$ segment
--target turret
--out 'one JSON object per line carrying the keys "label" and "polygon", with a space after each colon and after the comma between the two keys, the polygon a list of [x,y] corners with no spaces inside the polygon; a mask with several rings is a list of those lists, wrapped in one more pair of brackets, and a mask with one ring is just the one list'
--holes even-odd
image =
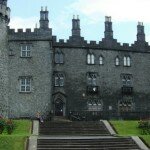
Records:
{"label": "turret", "polygon": [[80,20],[78,15],[76,20],[74,15],[73,17],[72,22],[72,36],[80,36]]}
{"label": "turret", "polygon": [[105,19],[105,30],[104,35],[105,33],[105,39],[113,39],[113,33],[112,26],[111,17],[110,16],[106,16]]}
{"label": "turret", "polygon": [[9,92],[8,72],[8,43],[7,26],[10,20],[10,9],[11,8],[7,7],[7,0],[0,0],[0,86],[0,104],[2,109],[0,110],[0,114],[6,117],[8,116],[8,112],[9,108],[8,103],[9,105],[8,98],[9,94],[8,90]]}
{"label": "turret", "polygon": [[137,29],[137,41],[141,42],[145,42],[145,38],[144,27],[143,22],[138,22]]}
{"label": "turret", "polygon": [[0,24],[1,22],[0,26],[4,25],[6,27],[8,24],[10,20],[10,9],[11,8],[7,7],[7,0],[0,0]]}
{"label": "turret", "polygon": [[40,28],[43,29],[48,29],[49,27],[49,21],[48,17],[49,11],[48,13],[47,8],[46,6],[44,11],[42,6],[41,8],[40,15]]}

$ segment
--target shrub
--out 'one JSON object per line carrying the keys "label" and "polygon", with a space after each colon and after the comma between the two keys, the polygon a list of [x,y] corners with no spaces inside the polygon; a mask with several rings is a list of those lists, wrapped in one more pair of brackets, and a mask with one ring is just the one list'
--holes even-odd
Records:
{"label": "shrub", "polygon": [[2,134],[5,128],[5,125],[6,123],[4,118],[0,117],[0,134]]}
{"label": "shrub", "polygon": [[138,123],[138,128],[141,129],[142,134],[150,134],[150,120],[140,120]]}
{"label": "shrub", "polygon": [[10,119],[8,121],[7,119],[6,125],[6,129],[8,134],[11,134],[13,131],[15,126],[13,121]]}

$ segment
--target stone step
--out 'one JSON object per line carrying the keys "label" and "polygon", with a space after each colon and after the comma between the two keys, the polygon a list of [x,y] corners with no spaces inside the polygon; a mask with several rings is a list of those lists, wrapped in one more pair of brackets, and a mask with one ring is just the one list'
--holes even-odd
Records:
{"label": "stone step", "polygon": [[113,150],[120,150],[125,149],[123,150],[129,149],[136,150],[140,150],[140,149],[131,138],[105,138],[103,139],[87,139],[89,140],[82,139],[78,140],[80,139],[61,139],[57,140],[53,139],[38,139],[38,150],[49,149],[71,149],[69,150],[76,149],[90,149],[88,150],[101,149],[99,150],[103,149],[108,150],[106,149]]}
{"label": "stone step", "polygon": [[41,123],[40,125],[39,134],[42,135],[56,135],[54,134],[59,135],[59,134],[62,135],[68,135],[70,132],[71,136],[73,134],[94,135],[94,134],[97,135],[107,135],[111,134],[109,132],[103,123],[99,121],[100,122],[87,122],[83,121],[82,123],[82,121],[78,122],[52,122],[48,121],[48,122]]}

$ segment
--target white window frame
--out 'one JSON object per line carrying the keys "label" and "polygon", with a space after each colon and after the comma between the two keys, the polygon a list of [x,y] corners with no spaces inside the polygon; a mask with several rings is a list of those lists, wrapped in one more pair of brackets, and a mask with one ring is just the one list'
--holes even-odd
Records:
{"label": "white window frame", "polygon": [[[31,92],[31,78],[27,77],[25,78],[20,78],[20,92],[26,92],[24,93],[28,92]],[[24,90],[22,90],[22,87],[24,87]],[[29,89],[30,90],[27,89],[28,87]],[[23,82],[24,80],[24,84]]]}
{"label": "white window frame", "polygon": [[[29,44],[22,44],[21,47],[21,57],[31,57],[31,45]],[[25,46],[25,50],[24,48]],[[25,54],[25,55],[24,56],[24,54]]]}

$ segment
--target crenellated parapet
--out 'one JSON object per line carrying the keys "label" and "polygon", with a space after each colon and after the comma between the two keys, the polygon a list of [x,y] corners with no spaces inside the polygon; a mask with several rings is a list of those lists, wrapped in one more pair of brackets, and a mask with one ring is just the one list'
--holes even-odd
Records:
{"label": "crenellated parapet", "polygon": [[146,41],[145,40],[144,26],[143,23],[139,22],[138,21],[137,30],[137,39],[134,43],[134,44],[129,45],[128,43],[124,43],[122,44],[117,41],[117,39],[114,39],[113,36],[113,31],[111,18],[110,16],[106,16],[104,26],[105,24],[104,38],[102,38],[102,40],[98,42],[94,41],[87,42],[81,35],[80,22],[79,15],[75,20],[75,16],[73,16],[72,23],[72,34],[67,41],[60,39],[58,42],[56,36],[52,36],[54,37],[52,38],[54,47],[76,47],[94,49],[98,49],[113,50],[124,51],[143,52],[150,52],[150,47]]}
{"label": "crenellated parapet", "polygon": [[8,32],[9,40],[11,41],[15,41],[19,40],[18,41],[25,40],[29,41],[27,40],[40,40],[42,41],[47,40],[51,40],[52,38],[52,30],[53,29],[49,28],[45,30],[44,30],[40,28],[35,28],[34,31],[31,31],[31,29],[26,29],[24,32],[23,29],[18,29],[16,32],[15,29],[9,29],[8,27]]}
{"label": "crenellated parapet", "polygon": [[150,47],[147,42],[143,45],[142,44],[140,48],[139,46],[135,44],[129,45],[128,43],[124,43],[122,44],[118,42],[116,41],[118,40],[108,40],[104,42],[105,41],[98,41],[100,42],[95,41],[91,41],[87,42],[84,38],[79,39],[82,41],[75,43],[75,41],[72,42],[69,38],[69,40],[59,39],[61,40],[57,41],[57,37],[55,36],[52,37],[53,45],[55,47],[60,47],[64,48],[62,47],[75,48],[81,48],[94,49],[111,50],[121,51],[132,52],[145,52],[143,53],[148,52],[149,54],[150,50]]}

